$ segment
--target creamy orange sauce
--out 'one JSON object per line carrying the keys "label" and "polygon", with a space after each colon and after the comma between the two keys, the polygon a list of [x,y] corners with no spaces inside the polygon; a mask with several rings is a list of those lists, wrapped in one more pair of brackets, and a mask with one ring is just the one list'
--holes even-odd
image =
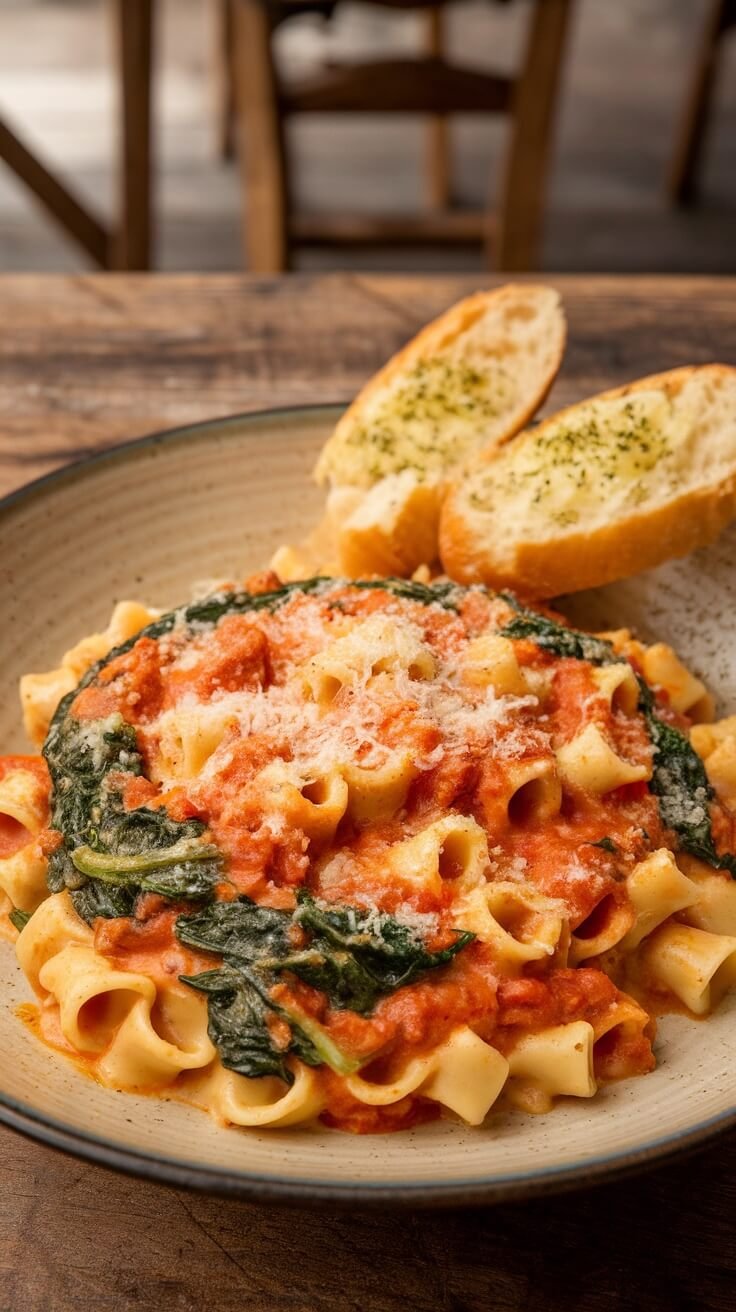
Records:
{"label": "creamy orange sauce", "polygon": [[[486,833],[491,859],[489,878],[527,884],[560,902],[571,929],[592,939],[612,908],[629,905],[624,877],[650,851],[670,844],[647,784],[632,784],[601,797],[565,786],[560,813],[543,820],[509,812],[509,770],[528,760],[555,760],[555,750],[595,722],[617,752],[635,765],[649,761],[652,749],[642,715],[610,710],[585,662],[554,658],[523,639],[513,644],[520,667],[546,676],[547,694],[527,697],[493,720],[485,690],[467,686],[459,675],[468,641],[510,618],[503,603],[478,591],[467,594],[458,612],[339,585],[328,596],[296,594],[281,610],[226,616],[214,630],[187,640],[175,631],[158,642],[145,637],[105,668],[101,681],[78,694],[71,713],[83,720],[119,713],[135,727],[150,778],[125,777],[125,808],[164,807],[175,820],[199,816],[225,858],[225,880],[217,896],[247,895],[265,905],[290,909],[300,886],[329,902],[435,917],[426,945],[434,951],[451,943],[458,928],[452,872],[445,872],[439,888],[386,877],[390,849],[449,812],[472,818]],[[425,686],[374,680],[371,696],[345,686],[318,723],[359,722],[352,760],[371,768],[376,758],[403,751],[418,765],[404,801],[393,816],[360,823],[344,817],[325,843],[268,807],[258,775],[274,761],[298,765],[303,745],[287,716],[265,715],[305,663],[350,629],[346,622],[376,615],[406,623],[432,653],[447,685],[447,714],[430,714]],[[326,997],[289,976],[273,990],[274,1000],[294,1005],[320,1022],[343,1050],[366,1061],[365,1078],[389,1078],[413,1056],[431,1050],[463,1024],[504,1053],[525,1033],[583,1018],[599,1026],[625,995],[594,962],[575,969],[535,960],[511,979],[491,945],[476,941],[442,968],[380,1000],[369,1017],[330,1007]],[[160,985],[218,964],[212,956],[184,949],[173,932],[177,916],[187,909],[150,896],[139,901],[135,917],[96,921],[94,947],[121,969],[145,973]],[[251,719],[247,697],[198,777],[168,780],[161,771],[161,716],[173,708],[216,705],[232,694],[257,697]],[[358,1132],[403,1128],[437,1114],[437,1107],[416,1095],[388,1108],[369,1108],[350,1097],[339,1078],[323,1067],[318,1074],[328,1095],[327,1123]],[[612,1031],[595,1046],[596,1073],[601,1080],[651,1070],[653,1024],[638,1031]],[[9,817],[0,818],[0,854],[17,841]],[[53,1019],[44,1014],[40,1024],[45,1040],[59,1046]],[[594,845],[610,838],[614,854]]]}
{"label": "creamy orange sauce", "polygon": [[[47,767],[42,757],[33,755],[8,755],[0,758],[0,781],[10,772],[21,771],[28,772],[44,788],[48,789],[50,785]],[[10,857],[31,841],[33,836],[17,819],[0,811],[0,859]]]}

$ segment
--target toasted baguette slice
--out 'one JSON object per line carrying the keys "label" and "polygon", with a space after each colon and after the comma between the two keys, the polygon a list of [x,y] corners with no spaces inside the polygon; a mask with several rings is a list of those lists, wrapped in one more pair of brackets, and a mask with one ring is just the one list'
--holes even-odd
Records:
{"label": "toasted baguette slice", "polygon": [[440,556],[449,575],[462,582],[481,581],[494,586],[510,586],[530,596],[544,598],[594,586],[633,574],[711,542],[736,514],[736,368],[715,364],[673,370],[597,396],[563,411],[517,437],[513,443],[473,461],[451,487],[441,509]]}
{"label": "toasted baguette slice", "polygon": [[508,285],[489,292],[480,292],[461,301],[425,328],[372,378],[341,418],[321,454],[315,470],[317,481],[335,486],[371,487],[382,478],[411,468],[422,480],[438,481],[478,450],[509,439],[522,427],[542,403],[558,371],[565,345],[565,321],[558,293],[549,287],[530,285]]}
{"label": "toasted baguette slice", "polygon": [[337,528],[337,552],[340,572],[349,578],[374,573],[385,575],[410,576],[420,565],[429,564],[436,560],[441,493],[439,484],[420,481],[414,472],[407,469],[398,474],[387,476],[362,496],[357,506]]}
{"label": "toasted baguette slice", "polygon": [[269,564],[284,582],[305,578],[318,574],[339,575],[352,578],[372,574],[411,576],[419,566],[433,563],[437,556],[438,530],[441,494],[440,485],[420,481],[412,471],[405,470],[398,474],[387,476],[367,491],[357,488],[335,488],[329,493],[325,513],[313,532],[300,543],[280,546]]}

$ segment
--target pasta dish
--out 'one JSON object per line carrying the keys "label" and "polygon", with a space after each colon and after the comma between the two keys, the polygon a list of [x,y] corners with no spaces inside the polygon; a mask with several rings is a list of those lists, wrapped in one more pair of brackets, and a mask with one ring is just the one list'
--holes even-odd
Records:
{"label": "pasta dish", "polygon": [[107,1087],[185,1099],[234,1126],[279,1127],[314,1120],[355,1133],[399,1130],[445,1113],[479,1126],[495,1104],[544,1113],[559,1096],[590,1098],[602,1084],[652,1070],[657,1013],[677,1009],[704,1016],[736,977],[736,834],[736,719],[713,723],[713,703],[705,688],[664,643],[646,647],[625,630],[594,636],[571,628],[553,611],[525,607],[514,595],[437,580],[315,578],[286,584],[268,573],[162,616],[132,602],[119,603],[108,628],[68,652],[58,669],[22,679],[25,724],[39,755],[0,757],[0,912],[38,1002],[23,1012],[43,1040]]}

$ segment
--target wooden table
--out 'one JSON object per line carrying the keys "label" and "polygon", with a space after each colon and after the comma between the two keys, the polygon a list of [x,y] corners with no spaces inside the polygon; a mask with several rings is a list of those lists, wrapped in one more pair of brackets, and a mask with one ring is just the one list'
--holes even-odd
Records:
{"label": "wooden table", "polygon": [[[699,1154],[625,1183],[526,1204],[454,1213],[322,1212],[231,1202],[143,1183],[64,1157],[0,1128],[0,1311],[59,1312],[63,1309],[212,1312],[539,1312],[727,1312],[736,1307],[736,1132]],[[423,323],[480,280],[339,276],[270,281],[240,278],[96,276],[72,278],[0,278],[0,492],[90,451],[181,421],[267,406],[347,398],[373,369]],[[569,314],[570,342],[554,406],[641,374],[689,362],[736,361],[736,280],[557,278]]]}

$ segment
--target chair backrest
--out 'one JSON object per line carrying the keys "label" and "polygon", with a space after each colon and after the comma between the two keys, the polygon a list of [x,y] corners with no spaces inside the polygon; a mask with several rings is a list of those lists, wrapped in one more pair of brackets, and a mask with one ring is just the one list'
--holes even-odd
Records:
{"label": "chair backrest", "polygon": [[[534,0],[521,66],[514,76],[461,66],[444,56],[441,6],[428,9],[417,0],[372,0],[375,4],[404,9],[424,8],[428,16],[425,50],[416,57],[372,58],[326,65],[316,74],[288,83],[280,77],[273,56],[271,36],[275,26],[305,9],[333,10],[332,0],[227,0],[233,7],[235,46],[233,65],[240,109],[240,135],[246,202],[245,248],[248,266],[258,272],[272,272],[287,266],[292,241],[347,242],[451,241],[484,240],[491,264],[510,271],[536,268],[555,113],[566,40],[575,0]],[[425,114],[430,116],[430,209],[414,216],[299,215],[289,203],[290,181],[283,123],[296,116],[315,114]],[[511,124],[497,215],[457,212],[437,200],[447,199],[447,138],[443,127],[448,116],[460,113],[508,113]]]}

